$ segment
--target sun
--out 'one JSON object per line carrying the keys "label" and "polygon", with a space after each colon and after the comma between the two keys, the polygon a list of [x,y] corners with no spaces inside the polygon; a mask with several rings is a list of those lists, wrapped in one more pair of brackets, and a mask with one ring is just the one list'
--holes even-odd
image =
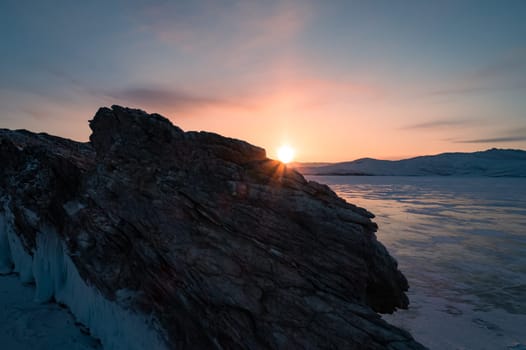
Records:
{"label": "sun", "polygon": [[294,159],[295,151],[294,149],[287,145],[283,145],[285,146],[282,146],[278,149],[277,154],[278,158],[281,162],[286,164],[290,162]]}

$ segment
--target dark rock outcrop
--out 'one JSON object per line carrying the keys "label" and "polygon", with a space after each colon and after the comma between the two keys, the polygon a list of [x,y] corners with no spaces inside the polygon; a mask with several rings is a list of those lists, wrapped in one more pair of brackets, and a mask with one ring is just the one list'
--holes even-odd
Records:
{"label": "dark rock outcrop", "polygon": [[[154,332],[167,349],[423,349],[407,332],[387,324],[376,312],[389,313],[408,305],[406,280],[394,260],[375,236],[376,224],[371,221],[372,214],[337,197],[327,186],[305,180],[302,175],[278,162],[267,158],[264,150],[241,141],[206,132],[184,132],[160,115],[114,106],[100,109],[90,123],[93,132],[88,143],[79,143],[47,135],[20,131],[0,130],[0,193],[5,219],[4,231],[11,230],[19,236],[25,252],[35,260],[40,235],[52,228],[58,237],[66,258],[70,259],[84,282],[107,300],[136,315],[146,315],[151,322],[142,326]],[[122,325],[123,338],[133,331]]]}

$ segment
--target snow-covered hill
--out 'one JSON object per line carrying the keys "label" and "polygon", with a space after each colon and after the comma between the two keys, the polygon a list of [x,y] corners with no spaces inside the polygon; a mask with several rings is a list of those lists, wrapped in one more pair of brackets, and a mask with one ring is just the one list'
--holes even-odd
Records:
{"label": "snow-covered hill", "polygon": [[469,153],[443,153],[438,155],[418,157],[396,161],[380,160],[369,158],[364,158],[348,162],[337,163],[325,166],[296,166],[297,170],[308,175],[378,175],[401,176],[461,176],[526,177],[526,150],[491,149],[484,151]]}

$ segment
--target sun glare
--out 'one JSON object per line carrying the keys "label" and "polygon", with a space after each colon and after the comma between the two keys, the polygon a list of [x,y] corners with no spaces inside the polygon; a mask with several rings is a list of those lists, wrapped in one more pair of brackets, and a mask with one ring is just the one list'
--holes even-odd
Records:
{"label": "sun glare", "polygon": [[294,159],[294,155],[295,153],[294,149],[289,146],[285,145],[279,148],[277,153],[278,157],[278,158],[281,162],[286,164],[290,162]]}

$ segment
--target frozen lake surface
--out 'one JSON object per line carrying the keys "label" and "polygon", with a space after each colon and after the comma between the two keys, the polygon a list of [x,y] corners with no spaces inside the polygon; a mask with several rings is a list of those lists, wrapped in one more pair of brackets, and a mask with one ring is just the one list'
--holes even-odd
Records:
{"label": "frozen lake surface", "polygon": [[38,303],[34,301],[35,288],[30,285],[23,285],[19,280],[18,275],[0,275],[0,349],[11,350],[90,350],[101,349],[99,342],[86,334],[82,333],[81,329],[67,309],[62,308],[58,305],[53,303]]}
{"label": "frozen lake surface", "polygon": [[398,261],[401,269],[408,279],[410,286],[409,296],[411,303],[410,310],[384,316],[387,321],[410,331],[416,339],[432,349],[526,349],[526,178],[405,177],[308,176],[312,180],[327,184],[342,197],[352,203],[364,207],[376,215],[375,221],[379,224],[378,238]]}

